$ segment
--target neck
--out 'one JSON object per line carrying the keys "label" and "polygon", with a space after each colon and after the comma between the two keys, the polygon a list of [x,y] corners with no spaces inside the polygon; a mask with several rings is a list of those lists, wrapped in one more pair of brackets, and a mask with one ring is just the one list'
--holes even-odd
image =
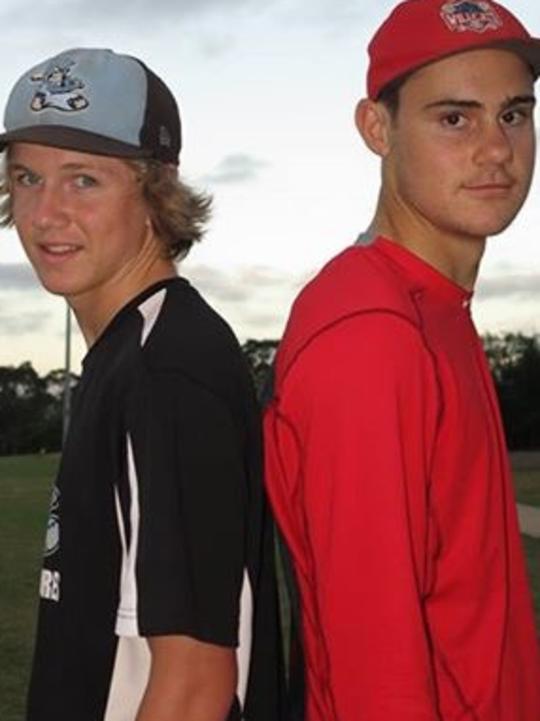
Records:
{"label": "neck", "polygon": [[102,288],[100,294],[88,293],[83,296],[69,297],[67,300],[73,311],[86,343],[87,347],[91,347],[97,340],[114,317],[125,305],[151,285],[176,276],[176,269],[172,261],[159,258],[145,268],[140,268],[135,272],[118,279],[107,288]]}
{"label": "neck", "polygon": [[480,264],[485,248],[486,239],[461,233],[447,232],[443,229],[434,227],[432,223],[405,207],[388,201],[382,191],[375,216],[370,226],[370,231],[377,235],[382,235],[404,247],[428,263],[448,278],[465,289],[472,290],[475,284]]}

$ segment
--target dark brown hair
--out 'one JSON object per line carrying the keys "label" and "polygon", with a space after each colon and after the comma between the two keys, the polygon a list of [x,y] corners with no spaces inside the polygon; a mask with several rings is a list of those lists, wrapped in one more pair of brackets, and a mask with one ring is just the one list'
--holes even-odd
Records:
{"label": "dark brown hair", "polygon": [[396,119],[399,111],[400,92],[402,87],[410,75],[408,74],[394,79],[384,86],[377,97],[377,101],[382,103],[387,109],[394,120]]}

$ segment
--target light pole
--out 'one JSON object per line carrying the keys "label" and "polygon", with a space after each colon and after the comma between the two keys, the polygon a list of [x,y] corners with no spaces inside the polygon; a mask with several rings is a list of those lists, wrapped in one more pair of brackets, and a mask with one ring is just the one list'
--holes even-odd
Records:
{"label": "light pole", "polygon": [[62,445],[64,445],[66,438],[69,426],[71,406],[71,321],[71,310],[69,304],[66,303],[66,316],[65,339],[65,369],[63,395],[63,412],[62,435]]}

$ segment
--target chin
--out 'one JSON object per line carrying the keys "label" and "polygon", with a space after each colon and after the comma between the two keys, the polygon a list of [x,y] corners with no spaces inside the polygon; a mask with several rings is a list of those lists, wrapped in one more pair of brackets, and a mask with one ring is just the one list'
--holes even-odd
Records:
{"label": "chin", "polygon": [[469,223],[463,222],[460,230],[472,238],[483,239],[500,234],[507,229],[517,215],[519,209],[513,209],[512,212],[498,213],[493,212],[487,213],[482,217],[478,215]]}
{"label": "chin", "polygon": [[496,207],[487,210],[483,218],[479,219],[479,223],[485,230],[486,237],[500,234],[508,228],[517,216],[523,205],[525,198],[521,198],[519,203],[512,204],[512,207],[500,208],[498,213]]}
{"label": "chin", "polygon": [[479,235],[485,238],[495,236],[500,234],[506,230],[510,226],[516,215],[514,213],[511,217],[498,220],[492,219],[481,226],[480,233],[475,233],[475,235]]}
{"label": "chin", "polygon": [[59,296],[66,297],[76,293],[76,289],[70,287],[68,283],[59,279],[54,280],[49,278],[40,277],[38,276],[42,286],[48,292],[54,295]]}

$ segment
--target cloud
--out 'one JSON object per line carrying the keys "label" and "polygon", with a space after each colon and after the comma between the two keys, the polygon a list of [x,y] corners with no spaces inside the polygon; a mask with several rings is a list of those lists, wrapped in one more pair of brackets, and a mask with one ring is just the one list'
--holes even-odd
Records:
{"label": "cloud", "polygon": [[22,314],[11,313],[11,314],[0,312],[0,334],[12,336],[20,336],[35,333],[41,331],[51,316],[51,312],[41,311],[35,311]]}
{"label": "cloud", "polygon": [[102,22],[107,18],[108,23],[122,20],[123,24],[130,23],[150,22],[155,25],[161,22],[169,23],[173,19],[205,15],[216,11],[227,12],[260,6],[260,0],[213,0],[154,0],[150,3],[146,0],[117,0],[113,2],[107,0],[46,0],[36,3],[30,0],[6,3],[0,14],[0,19],[5,28],[7,23],[27,28],[41,26],[43,32],[72,26],[76,23],[98,21]]}
{"label": "cloud", "polygon": [[[182,271],[211,303],[230,322],[241,338],[279,338],[281,334],[292,303],[299,291],[314,275],[316,271],[291,273],[284,270],[267,266],[242,266],[223,271],[205,264],[195,264],[191,266],[188,262]],[[482,279],[478,286],[476,297],[482,301],[507,300],[517,302],[537,301],[540,297],[540,274],[513,274]]]}
{"label": "cloud", "polygon": [[519,297],[532,300],[540,299],[540,273],[534,274],[515,274],[483,279],[478,285],[477,295],[478,299],[483,300],[501,299],[511,297]]}
{"label": "cloud", "polygon": [[[28,310],[28,302],[35,306],[33,301],[36,297],[36,306],[39,302],[38,297],[40,286],[30,265],[25,263],[0,264],[0,335],[9,336],[21,336],[43,331],[45,325],[51,316],[51,310]],[[28,293],[16,299],[8,294],[12,292]],[[25,299],[25,303],[21,305],[21,299]]]}
{"label": "cloud", "polygon": [[204,264],[198,264],[186,268],[186,274],[193,282],[196,287],[220,302],[231,303],[254,304],[263,297],[289,295],[296,292],[306,281],[306,274],[292,275],[292,276],[278,269],[264,266],[242,267],[227,271],[220,270]]}
{"label": "cloud", "polygon": [[222,314],[241,338],[280,338],[292,302],[300,289],[312,274],[298,273],[292,274],[286,271],[266,266],[244,266],[225,271],[215,269],[203,264],[187,266],[182,271],[193,283],[210,303]]}
{"label": "cloud", "polygon": [[196,287],[202,292],[211,296],[221,301],[230,302],[242,302],[246,300],[246,289],[236,284],[233,280],[231,276],[215,268],[204,265],[197,265],[190,269],[186,273],[193,282]]}
{"label": "cloud", "polygon": [[19,263],[15,264],[0,264],[0,292],[5,291],[34,290],[39,287],[39,283],[36,278],[31,266],[25,263]]}
{"label": "cloud", "polygon": [[211,184],[224,184],[241,183],[255,180],[258,176],[260,170],[268,165],[268,163],[247,154],[239,153],[226,155],[211,173],[204,176],[204,182]]}

